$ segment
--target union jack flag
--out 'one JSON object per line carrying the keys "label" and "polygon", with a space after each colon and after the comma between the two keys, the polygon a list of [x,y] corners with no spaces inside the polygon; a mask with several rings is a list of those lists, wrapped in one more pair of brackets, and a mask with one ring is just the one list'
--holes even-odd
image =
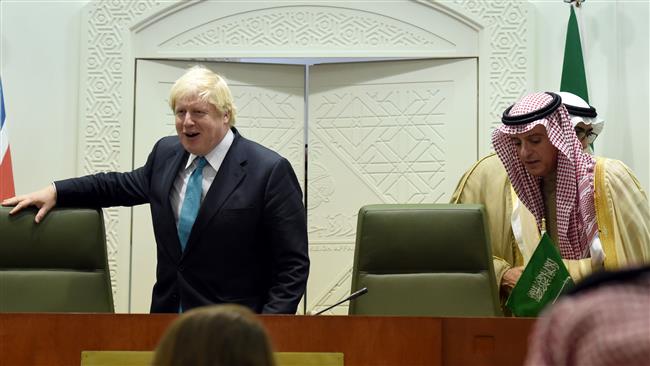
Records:
{"label": "union jack flag", "polygon": [[4,97],[1,79],[0,80],[0,201],[7,198],[15,196],[14,181],[13,176],[8,130],[7,125],[5,122],[6,117],[4,103]]}

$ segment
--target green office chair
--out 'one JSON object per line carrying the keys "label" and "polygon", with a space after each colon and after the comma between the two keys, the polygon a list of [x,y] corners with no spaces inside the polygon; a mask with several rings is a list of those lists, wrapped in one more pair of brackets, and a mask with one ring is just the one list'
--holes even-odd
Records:
{"label": "green office chair", "polygon": [[0,312],[114,312],[103,219],[101,210],[91,209],[54,209],[38,224],[34,224],[36,209],[26,209],[12,216],[8,214],[12,207],[0,207]]}
{"label": "green office chair", "polygon": [[352,291],[367,287],[368,293],[352,301],[349,310],[349,315],[455,316],[502,316],[487,230],[481,205],[439,204],[421,204],[403,205],[381,204],[362,207],[359,212],[352,280]]}

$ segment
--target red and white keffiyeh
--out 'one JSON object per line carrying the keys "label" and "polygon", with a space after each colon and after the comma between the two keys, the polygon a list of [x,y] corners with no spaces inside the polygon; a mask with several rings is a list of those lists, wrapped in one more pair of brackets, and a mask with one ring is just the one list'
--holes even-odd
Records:
{"label": "red and white keffiyeh", "polygon": [[[519,198],[535,217],[539,228],[544,214],[544,202],[541,189],[541,177],[536,177],[528,173],[518,156],[516,147],[511,138],[512,135],[526,133],[539,124],[545,126],[550,142],[558,149],[556,179],[556,212],[559,247],[562,257],[566,259],[582,259],[590,256],[590,245],[598,230],[595,213],[593,180],[595,161],[592,156],[582,151],[582,146],[576,135],[566,108],[561,104],[552,113],[540,119],[525,124],[503,124],[493,132],[492,141],[497,154],[505,167],[513,187]],[[553,102],[555,96],[550,93],[535,93],[526,96],[512,106],[508,113],[510,117],[522,116],[542,109]]]}
{"label": "red and white keffiyeh", "polygon": [[530,336],[526,366],[551,366],[555,365],[578,366],[637,366],[650,365],[650,277],[646,273],[633,280],[601,285],[585,292],[562,298],[555,304],[547,309],[536,323]]}

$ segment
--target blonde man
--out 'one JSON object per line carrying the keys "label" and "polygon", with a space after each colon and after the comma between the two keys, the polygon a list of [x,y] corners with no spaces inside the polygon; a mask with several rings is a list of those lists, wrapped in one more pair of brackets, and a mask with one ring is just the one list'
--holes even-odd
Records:
{"label": "blonde man", "polygon": [[245,138],[233,127],[236,111],[229,88],[223,78],[206,68],[199,66],[189,69],[171,88],[170,105],[175,115],[176,136],[164,137],[156,143],[144,166],[127,173],[103,173],[59,181],[39,191],[5,200],[2,205],[16,205],[11,214],[31,205],[38,206],[37,223],[55,206],[129,206],[150,203],[157,248],[157,276],[152,295],[151,312],[177,312],[215,303],[236,303],[246,306],[259,313],[295,313],[306,286],[309,267],[305,211],[300,187],[290,163],[275,152]]}

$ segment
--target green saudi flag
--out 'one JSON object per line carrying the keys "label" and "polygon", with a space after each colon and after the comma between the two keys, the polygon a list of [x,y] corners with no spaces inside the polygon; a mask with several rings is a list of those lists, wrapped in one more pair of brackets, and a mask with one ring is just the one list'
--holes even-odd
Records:
{"label": "green saudi flag", "polygon": [[589,103],[586,74],[585,72],[581,41],[577,18],[574,9],[573,5],[570,5],[570,15],[568,23],[561,80],[560,91],[570,92],[580,97]]}
{"label": "green saudi flag", "polygon": [[544,233],[529,262],[507,300],[506,305],[516,317],[536,317],[546,305],[555,302],[559,295],[573,286],[573,282],[561,258],[560,254],[549,236]]}

